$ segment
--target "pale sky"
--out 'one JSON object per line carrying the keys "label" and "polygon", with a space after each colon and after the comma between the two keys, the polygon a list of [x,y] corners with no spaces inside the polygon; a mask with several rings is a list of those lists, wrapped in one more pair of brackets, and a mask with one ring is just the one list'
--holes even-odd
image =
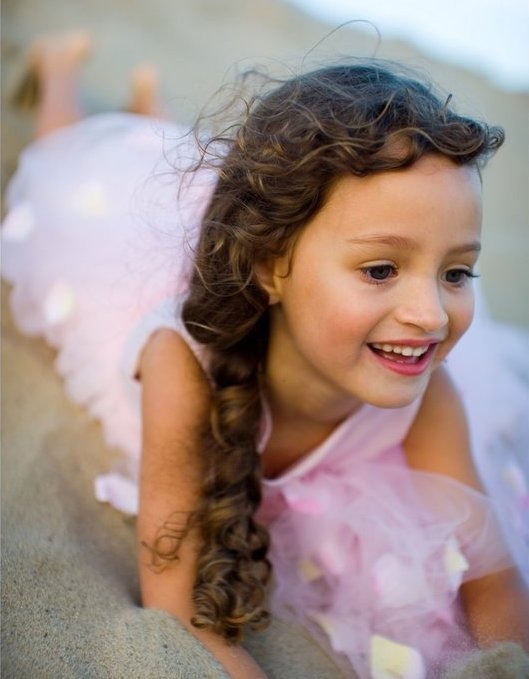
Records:
{"label": "pale sky", "polygon": [[529,0],[288,0],[294,4],[334,25],[353,19],[366,19],[376,25],[384,38],[404,38],[426,53],[438,59],[455,63],[484,74],[496,84],[508,90],[529,91]]}

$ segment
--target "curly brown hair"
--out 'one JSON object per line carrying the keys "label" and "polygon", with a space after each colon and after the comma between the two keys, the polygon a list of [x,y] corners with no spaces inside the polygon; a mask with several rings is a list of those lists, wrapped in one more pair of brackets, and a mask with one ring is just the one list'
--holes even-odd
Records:
{"label": "curly brown hair", "polygon": [[227,152],[211,161],[213,144],[203,149],[202,163],[214,165],[219,179],[203,219],[189,295],[182,312],[188,333],[209,349],[210,373],[214,386],[210,418],[203,431],[203,451],[207,465],[201,508],[197,513],[203,540],[194,592],[196,615],[192,622],[198,627],[210,627],[230,641],[239,641],[245,623],[257,626],[266,622],[265,591],[271,570],[266,557],[269,535],[253,518],[261,500],[261,467],[256,445],[261,417],[262,366],[268,349],[268,298],[255,277],[255,264],[285,254],[305,225],[322,206],[334,181],[348,173],[358,176],[410,166],[425,154],[442,154],[457,164],[479,166],[503,143],[503,130],[456,113],[449,105],[451,97],[439,96],[431,85],[398,67],[378,59],[328,67],[284,81],[272,81],[274,87],[248,101],[243,121],[213,139]]}

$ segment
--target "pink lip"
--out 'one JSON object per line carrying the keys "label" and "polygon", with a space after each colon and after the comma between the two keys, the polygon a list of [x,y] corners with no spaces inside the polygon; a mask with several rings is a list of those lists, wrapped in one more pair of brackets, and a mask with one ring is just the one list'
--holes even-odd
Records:
{"label": "pink lip", "polygon": [[[371,354],[380,364],[396,373],[407,376],[416,376],[422,374],[430,364],[436,349],[438,342],[429,342],[414,340],[406,340],[397,342],[394,341],[390,344],[405,346],[425,346],[425,344],[429,344],[428,350],[421,356],[417,362],[412,364],[408,363],[401,363],[386,358],[382,355],[371,349]],[[384,342],[379,343],[384,345]]]}

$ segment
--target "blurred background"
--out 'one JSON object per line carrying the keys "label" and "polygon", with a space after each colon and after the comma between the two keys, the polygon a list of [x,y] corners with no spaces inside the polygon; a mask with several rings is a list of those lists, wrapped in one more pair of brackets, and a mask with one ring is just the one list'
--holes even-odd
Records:
{"label": "blurred background", "polygon": [[[448,92],[453,93],[457,108],[505,127],[508,141],[485,172],[484,252],[481,263],[482,281],[494,317],[529,327],[529,6],[525,0],[387,0],[139,0],[2,0],[2,187],[16,167],[18,154],[31,137],[31,115],[13,109],[11,98],[24,71],[27,47],[35,35],[85,27],[94,34],[94,51],[83,72],[83,98],[88,112],[120,108],[126,102],[130,69],[141,62],[150,62],[160,69],[164,99],[171,116],[190,123],[222,82],[229,82],[236,72],[260,63],[271,72],[286,75],[290,69],[299,70],[304,57],[306,68],[343,57],[381,55],[426,70]],[[347,26],[329,33],[344,21],[355,21]]]}

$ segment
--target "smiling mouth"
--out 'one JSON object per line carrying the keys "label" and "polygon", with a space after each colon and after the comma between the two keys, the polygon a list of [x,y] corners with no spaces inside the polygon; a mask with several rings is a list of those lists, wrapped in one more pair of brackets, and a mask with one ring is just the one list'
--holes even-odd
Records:
{"label": "smiling mouth", "polygon": [[408,345],[396,345],[384,343],[372,343],[368,345],[373,352],[387,360],[400,364],[409,365],[414,365],[423,362],[427,355],[429,356],[436,345],[435,343],[412,347]]}

